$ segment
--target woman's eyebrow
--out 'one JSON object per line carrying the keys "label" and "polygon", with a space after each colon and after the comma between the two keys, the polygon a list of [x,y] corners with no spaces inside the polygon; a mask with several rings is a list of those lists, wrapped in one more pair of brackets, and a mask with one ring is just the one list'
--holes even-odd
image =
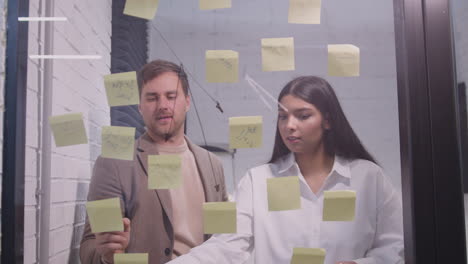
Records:
{"label": "woman's eyebrow", "polygon": [[294,112],[301,112],[308,111],[312,111],[312,109],[310,108],[305,107],[303,108],[295,109]]}
{"label": "woman's eyebrow", "polygon": [[[294,113],[297,113],[309,111],[313,111],[313,109],[305,107],[304,108],[292,109],[293,114]],[[278,111],[281,112],[287,112],[283,110],[284,109],[278,108]]]}

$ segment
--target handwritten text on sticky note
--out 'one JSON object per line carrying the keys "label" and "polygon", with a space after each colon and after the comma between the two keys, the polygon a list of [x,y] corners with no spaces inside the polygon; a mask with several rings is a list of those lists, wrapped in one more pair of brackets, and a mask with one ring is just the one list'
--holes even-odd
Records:
{"label": "handwritten text on sticky note", "polygon": [[107,126],[103,126],[102,129],[102,152],[101,156],[106,158],[110,158],[124,160],[133,160],[135,138],[135,128],[133,127]]}
{"label": "handwritten text on sticky note", "polygon": [[356,192],[349,190],[345,190],[341,191],[324,191],[323,214],[323,221],[353,221],[355,217],[356,199]]}
{"label": "handwritten text on sticky note", "polygon": [[239,56],[237,52],[230,50],[206,50],[206,78],[207,82],[214,83],[231,83],[238,82],[238,64]]}
{"label": "handwritten text on sticky note", "polygon": [[135,105],[139,103],[139,95],[137,79],[136,73],[135,71],[131,72],[112,74],[104,76],[104,80],[109,106]]}
{"label": "handwritten text on sticky note", "polygon": [[126,0],[125,8],[123,13],[127,15],[133,16],[149,20],[153,19],[156,13],[158,6],[158,4],[159,0]]}
{"label": "handwritten text on sticky note", "polygon": [[83,115],[80,113],[75,113],[73,114],[68,114],[56,116],[49,117],[49,123],[51,127],[56,145],[58,147],[73,145],[81,144],[85,144],[88,142],[83,120]]}
{"label": "handwritten text on sticky note", "polygon": [[297,210],[301,208],[300,193],[300,187],[299,178],[296,176],[290,176],[288,177],[281,177],[271,178],[267,179],[267,185],[268,205],[269,211]]}
{"label": "handwritten text on sticky note", "polygon": [[360,49],[354,45],[344,44],[337,45],[328,45],[328,73],[330,76],[345,77],[354,77],[360,75]]}
{"label": "handwritten text on sticky note", "polygon": [[169,154],[165,155],[152,155],[148,156],[148,189],[171,189],[180,187],[182,183],[181,168],[181,157],[178,155]]}
{"label": "handwritten text on sticky note", "polygon": [[325,259],[326,253],[325,249],[319,248],[294,248],[293,250],[293,254],[291,262],[291,264],[323,264]]}
{"label": "handwritten text on sticky note", "polygon": [[105,232],[122,231],[124,230],[122,217],[122,213],[120,205],[120,198],[109,198],[111,199],[106,199],[94,201],[87,201],[86,208],[92,232],[95,233]]}
{"label": "handwritten text on sticky note", "polygon": [[210,202],[203,204],[204,234],[228,233],[237,233],[236,203],[232,202]]}
{"label": "handwritten text on sticky note", "polygon": [[114,264],[148,264],[148,253],[116,253],[118,254],[114,254]]}
{"label": "handwritten text on sticky note", "polygon": [[245,148],[256,148],[262,146],[262,116],[247,116],[245,117],[233,117],[229,118],[230,136],[230,149]]}
{"label": "handwritten text on sticky note", "polygon": [[210,10],[214,9],[231,8],[232,5],[231,0],[200,0],[199,2],[199,6],[200,10]]}
{"label": "handwritten text on sticky note", "polygon": [[261,49],[262,57],[262,67],[263,71],[288,71],[295,70],[294,40],[293,38],[261,38],[262,51]]}
{"label": "handwritten text on sticky note", "polygon": [[295,24],[320,24],[321,12],[321,0],[290,0],[289,7],[288,22]]}

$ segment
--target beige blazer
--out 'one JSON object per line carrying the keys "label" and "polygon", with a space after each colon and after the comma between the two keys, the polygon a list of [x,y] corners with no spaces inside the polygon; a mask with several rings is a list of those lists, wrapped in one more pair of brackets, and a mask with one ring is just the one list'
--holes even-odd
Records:
{"label": "beige blazer", "polygon": [[[154,143],[146,133],[136,140],[134,159],[130,161],[111,159],[99,157],[96,161],[89,189],[88,201],[117,197],[120,197],[122,212],[123,216],[131,219],[131,228],[130,241],[126,253],[149,253],[149,264],[155,264],[166,263],[171,259],[174,242],[174,233],[172,223],[172,211],[169,190],[148,190],[147,165],[148,155],[158,155]],[[207,202],[227,201],[223,170],[221,163],[217,157],[211,153],[192,143],[186,138],[187,143],[194,156],[202,182]],[[96,264],[101,263],[100,256],[95,249],[95,236],[92,232],[87,218],[85,228],[80,247],[80,259],[83,264]]]}

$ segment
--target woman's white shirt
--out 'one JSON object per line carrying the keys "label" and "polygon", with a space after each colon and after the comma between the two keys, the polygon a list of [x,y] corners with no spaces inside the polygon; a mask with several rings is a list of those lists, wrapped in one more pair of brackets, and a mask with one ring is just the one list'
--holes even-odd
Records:
{"label": "woman's white shirt", "polygon": [[[338,261],[354,261],[359,264],[386,264],[403,263],[403,242],[402,211],[400,195],[395,191],[379,166],[366,160],[346,160],[336,155],[333,167],[320,190],[316,193],[312,192],[300,171],[293,154],[288,154],[277,162],[256,167],[249,170],[241,180],[236,193],[237,213],[237,233],[215,235],[200,246],[194,248],[187,254],[177,258],[169,263],[232,264],[242,264],[249,258],[255,247],[254,258],[256,264],[290,264],[294,247],[307,248],[324,248],[326,252],[325,264],[334,264]],[[301,210],[268,211],[267,178],[298,176],[300,180]],[[356,190],[356,212],[354,221],[346,222],[322,222],[322,215],[324,192],[331,190]]]}

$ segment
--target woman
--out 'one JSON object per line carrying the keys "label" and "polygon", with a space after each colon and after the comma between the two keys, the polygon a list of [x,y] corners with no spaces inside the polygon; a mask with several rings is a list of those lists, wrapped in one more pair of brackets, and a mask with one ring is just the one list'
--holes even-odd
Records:
{"label": "woman", "polygon": [[[280,105],[275,143],[272,157],[269,163],[249,170],[239,184],[236,195],[237,209],[237,234],[217,234],[200,246],[191,250],[189,254],[180,257],[169,263],[214,263],[218,264],[227,263],[237,264],[244,263],[254,251],[255,264],[290,264],[293,248],[322,248],[326,250],[325,264],[382,264],[403,263],[402,209],[399,197],[373,158],[366,150],[352,129],[343,112],[336,96],[328,82],[318,77],[306,76],[294,79],[285,86],[279,96]],[[286,176],[299,176],[300,181],[301,209],[285,211],[268,211],[267,186],[267,179]],[[356,208],[354,221],[344,222],[322,222],[322,215],[324,191],[354,190],[356,194]]]}

